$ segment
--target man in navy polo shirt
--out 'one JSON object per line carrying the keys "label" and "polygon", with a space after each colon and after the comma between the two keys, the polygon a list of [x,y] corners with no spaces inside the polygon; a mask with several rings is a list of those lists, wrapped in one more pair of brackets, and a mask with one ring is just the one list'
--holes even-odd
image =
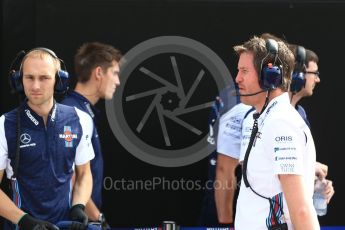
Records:
{"label": "man in navy polo shirt", "polygon": [[[20,229],[55,229],[51,223],[56,224],[61,221],[68,220],[76,221],[71,225],[71,229],[86,229],[87,217],[84,211],[85,205],[90,198],[92,187],[92,178],[89,161],[95,157],[91,142],[93,127],[92,119],[85,113],[75,108],[55,103],[54,94],[60,82],[61,61],[54,52],[45,48],[37,48],[30,51],[23,57],[20,68],[19,85],[17,89],[22,88],[27,98],[19,107],[7,113],[0,117],[0,179],[2,179],[5,169],[7,177],[12,181],[13,202],[0,191],[0,214],[10,221],[5,223],[5,229],[15,229],[18,225]],[[76,176],[75,183],[73,191],[71,181],[74,171]],[[12,177],[15,172],[16,178]]]}
{"label": "man in navy polo shirt", "polygon": [[95,106],[99,99],[112,99],[114,93],[116,88],[120,83],[118,73],[119,75],[119,65],[118,63],[121,57],[121,52],[110,45],[97,42],[83,44],[78,50],[74,58],[75,70],[78,82],[74,91],[69,93],[61,103],[72,106],[73,106],[89,114],[93,119],[95,126],[92,137],[92,144],[95,151],[95,157],[91,162],[91,169],[93,177],[93,187],[91,199],[87,204],[85,210],[88,216],[91,221],[97,221],[103,223],[105,220],[104,216],[101,211],[102,201],[103,169],[103,158],[99,139],[96,127],[97,119],[99,116],[99,112]]}
{"label": "man in navy polo shirt", "polygon": [[[302,64],[303,68],[302,69],[298,68],[298,62],[296,65],[295,69],[299,69],[298,70],[293,76],[291,85],[289,95],[291,99],[291,105],[296,108],[298,112],[311,130],[311,126],[305,110],[300,104],[301,100],[306,97],[311,97],[316,86],[318,84],[321,82],[320,78],[320,74],[318,70],[318,65],[319,59],[317,54],[313,51],[309,49],[305,49],[305,57]],[[316,162],[315,172],[315,176],[321,179],[325,179],[324,182],[326,183],[325,194],[328,204],[334,194],[334,189],[332,181],[326,178],[328,171],[328,166],[319,162]],[[291,45],[290,49],[293,50],[296,57],[301,56],[297,50],[302,48],[299,46]],[[298,72],[299,71],[303,71],[303,77],[299,78]]]}

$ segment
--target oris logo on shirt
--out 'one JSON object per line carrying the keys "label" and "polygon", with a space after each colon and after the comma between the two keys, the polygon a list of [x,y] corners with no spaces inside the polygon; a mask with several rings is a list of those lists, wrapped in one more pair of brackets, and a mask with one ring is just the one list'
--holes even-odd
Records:
{"label": "oris logo on shirt", "polygon": [[281,143],[282,142],[286,143],[287,142],[292,142],[293,139],[292,136],[277,136],[276,138],[275,136],[275,141],[279,143],[280,142]]}

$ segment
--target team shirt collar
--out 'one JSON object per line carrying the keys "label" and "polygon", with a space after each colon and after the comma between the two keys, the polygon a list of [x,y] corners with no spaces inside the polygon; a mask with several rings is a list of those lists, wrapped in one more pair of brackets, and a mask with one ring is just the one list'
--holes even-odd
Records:
{"label": "team shirt collar", "polygon": [[100,111],[93,105],[91,103],[87,98],[75,91],[74,91],[67,93],[70,95],[68,96],[74,97],[82,101],[83,102],[83,106],[86,110],[88,114],[92,117],[93,120],[97,120],[98,119],[100,115]]}
{"label": "team shirt collar", "polygon": [[[33,110],[31,109],[26,100],[23,104],[22,109],[21,107],[22,112],[24,115],[24,121],[38,128],[44,128],[46,127],[44,124],[43,118],[39,115]],[[57,114],[56,112],[57,108],[57,104],[55,100],[54,100],[52,109],[50,111],[48,115],[47,123],[47,127],[51,124],[55,123]]]}
{"label": "team shirt collar", "polygon": [[261,119],[261,123],[265,120],[266,116],[275,108],[278,103],[286,103],[290,104],[289,96],[287,92],[284,93],[274,98],[270,101],[265,109],[261,114],[259,118],[260,121]]}

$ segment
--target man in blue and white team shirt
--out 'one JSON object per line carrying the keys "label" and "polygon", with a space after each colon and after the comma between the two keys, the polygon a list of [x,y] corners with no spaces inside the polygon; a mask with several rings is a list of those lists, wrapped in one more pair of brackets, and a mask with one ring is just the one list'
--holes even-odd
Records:
{"label": "man in blue and white team shirt", "polygon": [[235,170],[238,165],[238,160],[240,153],[240,147],[242,136],[242,122],[246,115],[251,109],[253,107],[240,103],[228,111],[220,118],[217,142],[217,162],[215,186],[215,198],[217,210],[218,221],[223,224],[233,224],[233,204],[235,193],[237,186],[237,180]]}
{"label": "man in blue and white team shirt", "polygon": [[85,210],[90,221],[98,222],[106,226],[105,217],[101,211],[102,207],[103,170],[104,168],[103,155],[101,149],[100,141],[96,125],[99,120],[100,114],[99,110],[95,106],[100,99],[112,99],[114,93],[116,88],[120,84],[119,75],[119,63],[121,56],[121,52],[110,45],[97,42],[89,42],[83,44],[78,50],[74,58],[75,72],[77,76],[77,83],[74,91],[68,93],[61,103],[66,105],[73,106],[89,114],[89,116],[93,119],[94,129],[91,140],[95,153],[95,157],[91,162],[91,168],[93,179],[93,186],[91,198],[87,204]]}
{"label": "man in blue and white team shirt", "polygon": [[[51,51],[45,48],[36,48],[27,53],[22,59],[20,81],[27,99],[17,108],[0,117],[0,179],[2,179],[5,169],[7,177],[12,181],[13,202],[0,190],[0,215],[7,219],[4,229],[14,229],[18,227],[25,230],[38,229],[55,229],[54,225],[61,221],[70,220],[74,221],[70,229],[86,229],[88,219],[84,211],[85,205],[90,198],[92,186],[92,177],[90,167],[90,161],[94,156],[91,140],[93,129],[93,122],[89,115],[75,108],[56,103],[54,99],[54,90],[60,79],[58,73],[61,68],[60,59]],[[71,179],[75,170],[76,177],[73,192]],[[16,133],[18,121],[20,124],[19,139]],[[11,177],[18,167],[16,180]],[[19,155],[16,154],[16,147],[20,148]]]}
{"label": "man in blue and white team shirt", "polygon": [[237,202],[235,222],[235,228],[239,230],[246,229],[273,229],[277,227],[284,229],[307,229],[314,230],[320,228],[312,202],[316,157],[314,143],[309,128],[298,113],[291,105],[287,92],[294,64],[293,54],[283,42],[270,39],[266,40],[257,37],[253,38],[241,45],[233,47],[239,57],[238,72],[236,79],[241,97],[241,101],[245,104],[254,106],[256,111],[257,128],[252,128],[257,131],[250,142],[249,149],[245,148],[243,171],[244,176],[241,182],[240,193]]}
{"label": "man in blue and white team shirt", "polygon": [[[208,184],[214,186],[209,186],[205,192],[199,223],[201,226],[228,227],[233,224],[233,220],[222,218],[218,219],[218,213],[223,213],[223,208],[228,212],[232,212],[233,204],[231,199],[224,200],[224,197],[231,193],[233,198],[236,187],[236,182],[235,169],[237,165],[237,160],[234,160],[234,164],[233,167],[228,167],[228,159],[232,159],[234,154],[239,154],[239,146],[241,138],[241,122],[244,115],[250,107],[239,102],[239,97],[233,94],[236,92],[234,85],[233,85],[226,88],[220,92],[212,106],[209,122],[210,131],[207,139],[211,146],[217,145],[216,149],[209,155],[208,176]],[[224,184],[222,178],[226,178],[228,180]],[[216,211],[219,207],[222,211]],[[226,169],[231,169],[231,173]],[[230,156],[224,155],[230,153]],[[215,172],[220,169],[221,172]],[[216,173],[218,174],[218,178],[216,178]],[[226,159],[221,159],[225,156]]]}

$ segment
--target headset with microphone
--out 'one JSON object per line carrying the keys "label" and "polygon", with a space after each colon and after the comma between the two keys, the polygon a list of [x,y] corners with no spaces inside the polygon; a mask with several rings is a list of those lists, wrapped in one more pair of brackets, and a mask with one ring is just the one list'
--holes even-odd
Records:
{"label": "headset with microphone", "polygon": [[38,47],[31,50],[26,53],[24,50],[20,51],[12,62],[10,68],[9,75],[12,92],[19,93],[21,94],[24,93],[24,89],[22,81],[23,76],[22,67],[23,61],[26,55],[33,51],[37,50],[42,51],[47,53],[52,57],[60,62],[61,66],[61,70],[58,70],[55,76],[56,80],[55,86],[54,89],[55,93],[59,94],[63,94],[64,93],[68,90],[69,86],[69,75],[66,69],[65,63],[51,50],[47,48],[42,47]]}
{"label": "headset with microphone", "polygon": [[261,90],[257,92],[253,93],[244,94],[240,94],[240,93],[234,90],[230,93],[232,93],[232,96],[253,96],[259,94],[263,92],[265,92],[268,90]]}
{"label": "headset with microphone", "polygon": [[[282,64],[282,62],[279,57],[278,54],[278,44],[275,40],[271,39],[267,39],[266,43],[267,55],[262,59],[261,63],[260,80],[259,82],[262,89],[262,90],[266,91],[278,88],[280,86],[283,84],[283,71],[282,66],[275,65],[277,60]],[[272,56],[270,55],[274,55],[274,60],[273,64],[271,61],[266,64],[264,63]]]}
{"label": "headset with microphone", "polygon": [[[242,94],[237,94],[237,92],[232,92],[233,95],[246,96],[253,96],[270,90],[275,89],[281,85],[282,85],[283,81],[283,70],[281,66],[275,65],[277,60],[281,63],[282,63],[278,55],[278,42],[272,39],[267,39],[266,42],[267,55],[262,59],[259,74],[260,72],[259,81],[259,82],[261,89],[260,91],[254,93]],[[267,63],[267,59],[271,58],[272,55],[274,55],[273,62],[272,64],[272,61]]]}
{"label": "headset with microphone", "polygon": [[231,92],[232,96],[241,96],[239,97],[248,96],[253,96],[259,94],[263,92],[266,92],[266,90],[261,90],[257,92],[253,93],[244,94],[240,94],[238,91],[234,90]]}
{"label": "headset with microphone", "polygon": [[306,53],[305,48],[301,46],[297,46],[296,51],[296,62],[293,74],[292,73],[292,78],[290,87],[290,91],[294,94],[300,91],[305,85],[305,75],[304,77],[305,71],[305,67]]}

